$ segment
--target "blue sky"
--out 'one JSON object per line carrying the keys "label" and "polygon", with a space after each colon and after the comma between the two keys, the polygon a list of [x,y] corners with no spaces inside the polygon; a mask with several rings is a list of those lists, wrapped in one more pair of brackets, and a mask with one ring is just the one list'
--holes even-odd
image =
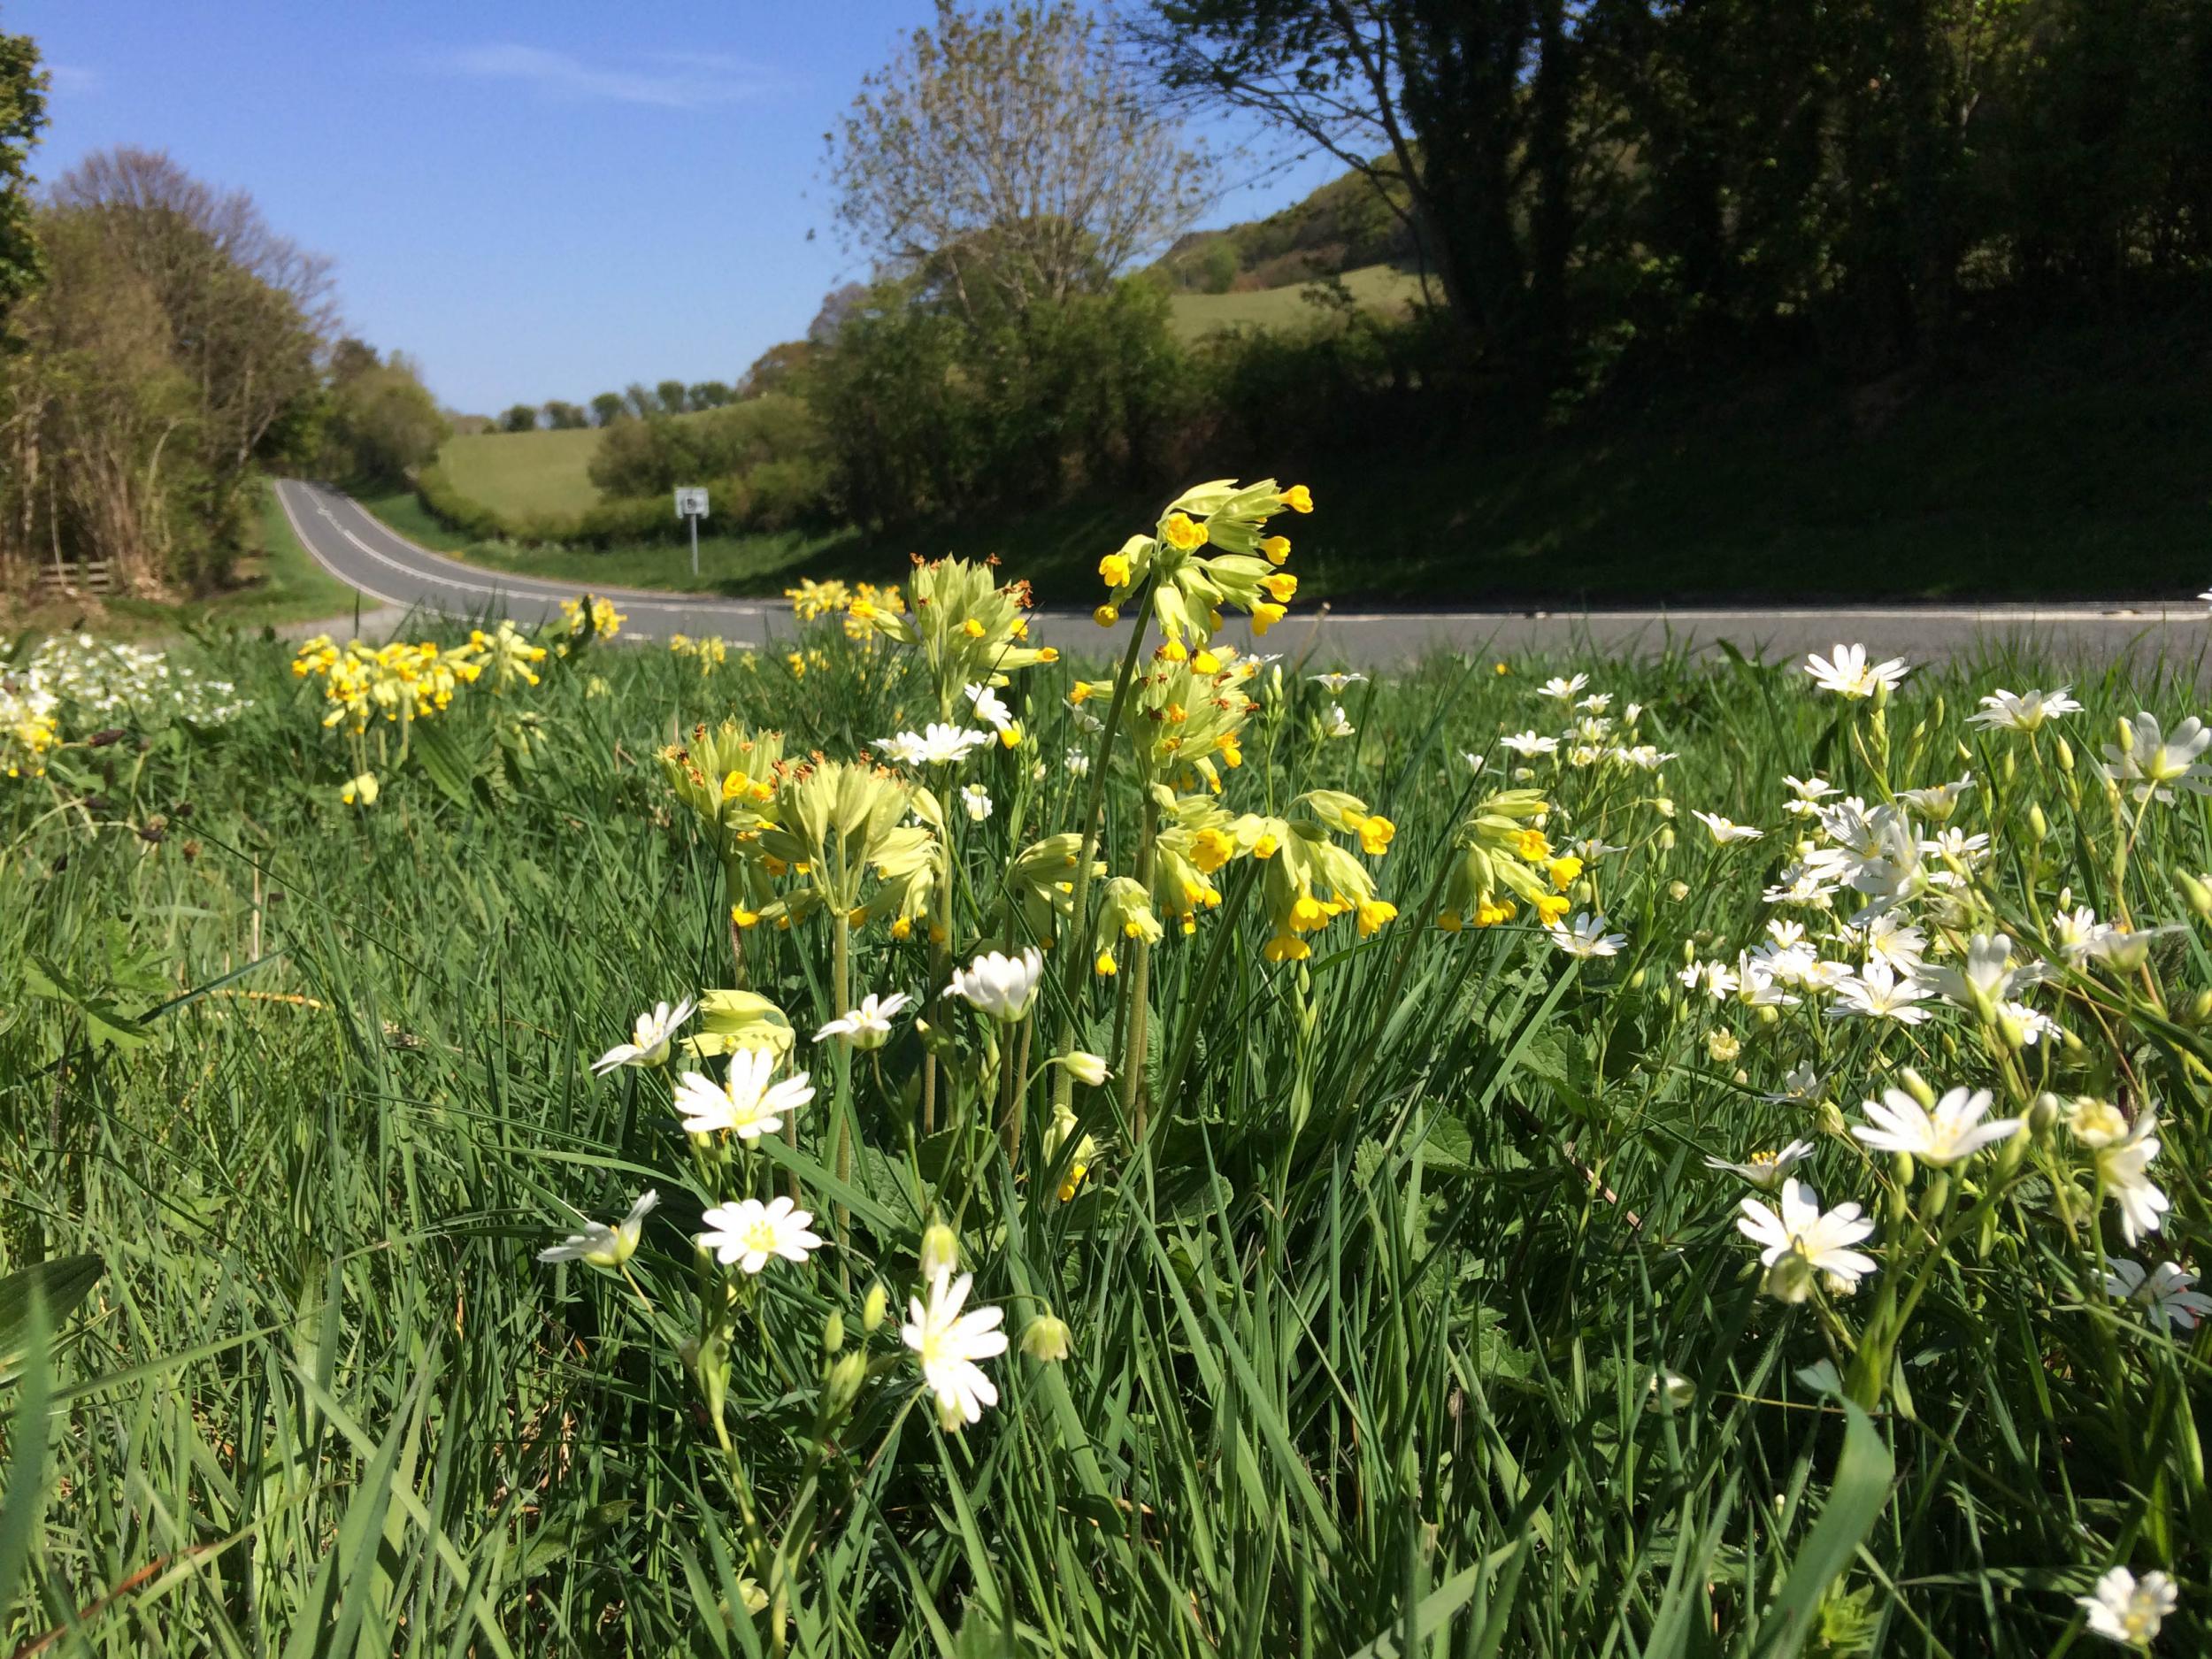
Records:
{"label": "blue sky", "polygon": [[[33,165],[50,179],[88,150],[125,143],[163,149],[210,183],[249,190],[277,229],[334,260],[348,326],[373,342],[416,356],[441,399],[468,412],[561,396],[578,401],[634,380],[735,378],[764,347],[803,332],[825,291],[866,271],[835,237],[819,176],[823,134],[903,29],[929,17],[924,0],[0,0],[0,29],[35,36],[54,74],[50,126]],[[1248,219],[1297,197],[1335,170],[1309,160],[1228,195],[1207,223]]]}

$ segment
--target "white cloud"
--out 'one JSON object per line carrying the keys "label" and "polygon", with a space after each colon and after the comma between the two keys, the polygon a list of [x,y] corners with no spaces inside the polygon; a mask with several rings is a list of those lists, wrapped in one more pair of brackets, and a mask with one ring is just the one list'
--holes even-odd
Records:
{"label": "white cloud", "polygon": [[548,95],[566,99],[618,102],[677,109],[693,109],[751,98],[770,88],[770,77],[740,59],[718,54],[658,53],[639,55],[633,67],[587,63],[568,53],[511,42],[459,49],[440,55],[434,66],[448,73],[486,80],[503,80],[534,86]]}
{"label": "white cloud", "polygon": [[50,88],[54,94],[66,96],[89,95],[100,91],[106,82],[102,70],[88,65],[51,63],[44,65],[50,79]]}

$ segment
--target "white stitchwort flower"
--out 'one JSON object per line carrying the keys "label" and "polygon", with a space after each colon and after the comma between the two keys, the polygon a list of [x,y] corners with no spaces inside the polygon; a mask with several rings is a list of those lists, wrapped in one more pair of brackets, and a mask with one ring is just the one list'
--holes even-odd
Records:
{"label": "white stitchwort flower", "polygon": [[980,784],[970,784],[961,790],[961,803],[972,821],[979,824],[991,818],[994,809],[994,803],[987,788]]}
{"label": "white stitchwort flower", "polygon": [[1908,1154],[1926,1164],[1941,1168],[1962,1161],[2016,1133],[2021,1122],[2016,1118],[1982,1122],[1993,1100],[1991,1091],[1954,1087],[1939,1099],[1932,1115],[1909,1092],[1898,1087],[1885,1091],[1882,1102],[1864,1101],[1862,1110],[1872,1126],[1854,1126],[1852,1133],[1858,1140],[1877,1149]]}
{"label": "white stitchwort flower", "polygon": [[2193,1331],[2200,1320],[2212,1314],[2212,1297],[2192,1288],[2200,1277],[2169,1260],[2147,1272],[2140,1263],[2126,1257],[2112,1257],[2103,1281],[2109,1296],[2136,1302],[2145,1306],[2149,1321],[2162,1333],[2173,1323]]}
{"label": "white stitchwort flower", "polygon": [[1694,810],[1693,816],[1705,826],[1715,842],[1721,845],[1756,841],[1763,838],[1763,832],[1755,827],[1736,824],[1724,816]]}
{"label": "white stitchwort flower", "polygon": [[1898,799],[1939,823],[1949,818],[1965,795],[1975,787],[1975,781],[1970,772],[1949,783],[1899,792]]}
{"label": "white stitchwort flower", "polygon": [[639,1196],[622,1222],[611,1228],[600,1222],[587,1220],[580,1231],[536,1254],[541,1263],[580,1260],[592,1266],[611,1270],[620,1268],[635,1253],[645,1217],[658,1204],[657,1191],[649,1188]]}
{"label": "white stitchwort flower", "polygon": [[1886,961],[1870,961],[1857,977],[1839,982],[1835,988],[1835,999],[1828,1007],[1831,1017],[1886,1018],[1909,1025],[1917,1025],[1929,1018],[1929,1010],[1923,1004],[1930,993],[1916,979],[1898,976]]}
{"label": "white stitchwort flower", "polygon": [[1548,925],[1547,932],[1556,948],[1571,956],[1586,959],[1613,956],[1628,943],[1625,934],[1606,933],[1604,915],[1584,912],[1577,914],[1571,927],[1557,922]]}
{"label": "white stitchwort flower", "polygon": [[764,1205],[754,1198],[707,1209],[702,1217],[707,1227],[696,1238],[700,1247],[714,1254],[724,1265],[736,1264],[747,1274],[758,1274],[772,1257],[802,1264],[825,1241],[808,1228],[813,1214],[795,1208],[788,1196],[778,1196]]}
{"label": "white stitchwort flower", "polygon": [[696,998],[687,996],[672,1007],[664,1001],[635,1019],[632,1041],[614,1046],[592,1064],[594,1075],[603,1075],[624,1066],[657,1067],[667,1060],[673,1034],[697,1009]]}
{"label": "white stitchwort flower", "polygon": [[1586,674],[1576,673],[1571,678],[1554,676],[1538,688],[1538,695],[1564,703],[1571,702],[1587,687],[1588,680]]}
{"label": "white stitchwort flower", "polygon": [[2170,1201],[2147,1172],[2162,1147],[2155,1136],[2158,1118],[2147,1105],[2138,1115],[2125,1139],[2096,1150],[2097,1170],[2106,1190],[2120,1208],[2122,1235],[2131,1247],[2142,1234],[2159,1231]]}
{"label": "white stitchwort flower", "polygon": [[991,738],[981,731],[933,721],[919,734],[908,731],[878,741],[892,760],[902,765],[957,764],[976,749],[990,743]]}
{"label": "white stitchwort flower", "polygon": [[1349,721],[1342,704],[1333,704],[1324,723],[1323,734],[1332,739],[1349,737],[1355,734],[1356,729]]}
{"label": "white stitchwort flower", "polygon": [[1325,672],[1308,676],[1311,680],[1323,686],[1333,695],[1340,695],[1348,685],[1366,680],[1367,675],[1356,672]]}
{"label": "white stitchwort flower", "polygon": [[1066,752],[1064,761],[1064,769],[1071,775],[1078,778],[1087,777],[1091,768],[1091,757],[1087,751],[1071,747]]}
{"label": "white stitchwort flower", "polygon": [[1004,1354],[1009,1340],[1001,1328],[1002,1309],[983,1308],[964,1313],[962,1310],[972,1287],[972,1276],[939,1273],[930,1280],[928,1302],[910,1297],[908,1322],[902,1328],[902,1340],[916,1353],[926,1384],[936,1401],[941,1425],[950,1432],[979,1420],[983,1408],[997,1404],[998,1391],[977,1362]]}
{"label": "white stitchwort flower", "polygon": [[1824,657],[1816,653],[1809,655],[1804,669],[1821,688],[1850,699],[1868,699],[1879,687],[1893,691],[1909,672],[1903,658],[1893,658],[1870,664],[1863,644],[1834,645],[1832,657]]}
{"label": "white stitchwort flower", "polygon": [[1010,710],[995,689],[987,684],[966,684],[963,689],[973,707],[976,717],[992,727],[1003,742],[1009,733],[1016,729]]}
{"label": "white stitchwort flower", "polygon": [[2095,1097],[2083,1096],[2075,1100],[2068,1114],[2069,1127],[2074,1137],[2087,1148],[2101,1148],[2118,1144],[2128,1137],[2131,1129],[2127,1118],[2113,1103]]}
{"label": "white stitchwort flower", "polygon": [[2132,721],[2131,745],[2125,749],[2108,744],[2105,749],[2110,775],[2117,781],[2132,784],[2131,794],[2139,803],[2152,800],[2171,803],[2176,786],[2196,794],[2212,793],[2212,780],[2199,758],[2212,743],[2212,731],[2193,716],[2185,719],[2169,735],[2162,733],[2158,719],[2148,712],[2139,712]]}
{"label": "white stitchwort flower", "polygon": [[1988,729],[2005,729],[2033,733],[2050,719],[2080,710],[2083,706],[2070,696],[2070,687],[2062,686],[2051,693],[2032,689],[2016,694],[2001,688],[1980,699],[1980,712],[1969,717],[1970,723]]}
{"label": "white stitchwort flower", "polygon": [[1792,790],[1793,799],[1785,804],[1785,810],[1794,816],[1809,817],[1818,814],[1820,801],[1827,795],[1839,793],[1827,780],[1817,777],[1804,779],[1786,775],[1783,782]]}
{"label": "white stitchwort flower", "polygon": [[813,1041],[818,1043],[831,1037],[845,1037],[856,1049],[871,1050],[882,1047],[889,1036],[892,1021],[912,1000],[907,993],[895,993],[885,999],[872,993],[864,996],[858,1007],[823,1025],[815,1033]]}
{"label": "white stitchwort flower", "polygon": [[1531,758],[1538,756],[1555,754],[1560,746],[1556,738],[1539,734],[1532,729],[1519,733],[1501,737],[1501,745],[1525,757]]}
{"label": "white stitchwort flower", "polygon": [[2124,1566],[2114,1566],[2098,1579],[2093,1595],[2076,1598],[2085,1612],[2087,1627],[2094,1633],[2121,1644],[2145,1648],[2156,1637],[2164,1618],[2175,1609],[2178,1598],[2172,1579],[2162,1571],[2150,1571],[2139,1580]]}
{"label": "white stitchwort flower", "polygon": [[1724,1001],[1734,993],[1738,985],[1737,974],[1726,964],[1715,960],[1707,962],[1694,962],[1678,971],[1677,977],[1685,988],[1694,993],[1701,991],[1713,1001]]}
{"label": "white stitchwort flower", "polygon": [[[1825,1273],[1840,1289],[1854,1289],[1859,1279],[1876,1271],[1876,1262],[1851,1247],[1872,1234],[1874,1224],[1862,1217],[1860,1205],[1850,1202],[1824,1213],[1813,1191],[1793,1177],[1782,1182],[1778,1211],[1751,1197],[1741,1200],[1739,1230],[1761,1248],[1761,1263],[1769,1269],[1769,1291],[1787,1301],[1801,1301],[1809,1291],[1811,1271]],[[1786,1259],[1793,1265],[1775,1272]]]}
{"label": "white stitchwort flower", "polygon": [[944,995],[959,996],[977,1010],[1003,1022],[1013,1023],[1024,1017],[1033,1000],[1042,971],[1042,957],[1036,947],[1029,947],[1019,957],[1010,957],[995,951],[978,956],[966,970],[956,970]]}
{"label": "white stitchwort flower", "polygon": [[1817,1098],[1821,1087],[1820,1078],[1810,1064],[1801,1064],[1785,1074],[1781,1089],[1763,1094],[1760,1098],[1770,1103],[1809,1103]]}
{"label": "white stitchwort flower", "polygon": [[727,1082],[718,1085],[702,1073],[687,1073],[677,1084],[674,1102],[688,1133],[732,1133],[749,1144],[781,1128],[783,1119],[815,1097],[808,1072],[802,1071],[771,1086],[769,1079],[778,1063],[778,1055],[768,1048],[741,1048],[730,1055]]}
{"label": "white stitchwort flower", "polygon": [[1811,1156],[1815,1149],[1812,1142],[1793,1139],[1777,1152],[1755,1152],[1746,1163],[1733,1163],[1709,1155],[1705,1160],[1707,1167],[1737,1174],[1754,1187],[1771,1193],[1798,1164]]}

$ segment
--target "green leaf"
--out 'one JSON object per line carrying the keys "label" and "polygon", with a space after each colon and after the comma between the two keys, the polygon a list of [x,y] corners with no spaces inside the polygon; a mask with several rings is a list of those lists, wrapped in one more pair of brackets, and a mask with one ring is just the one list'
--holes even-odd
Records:
{"label": "green leaf", "polygon": [[1895,1471],[1893,1456],[1863,1409],[1846,1401],[1847,1429],[1836,1475],[1819,1517],[1790,1570],[1776,1603],[1768,1612],[1751,1652],[1756,1659],[1778,1659],[1801,1651],[1828,1587],[1843,1575],[1886,1502]]}
{"label": "green leaf", "polygon": [[42,1300],[44,1320],[49,1329],[63,1323],[88,1295],[104,1271],[104,1263],[97,1255],[81,1254],[55,1258],[21,1269],[0,1279],[0,1381],[5,1379],[25,1350],[35,1304]]}

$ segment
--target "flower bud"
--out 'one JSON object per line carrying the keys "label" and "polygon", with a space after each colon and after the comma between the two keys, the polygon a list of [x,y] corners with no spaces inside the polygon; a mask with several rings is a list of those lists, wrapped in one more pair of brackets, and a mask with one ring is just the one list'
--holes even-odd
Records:
{"label": "flower bud", "polygon": [[2047,1091],[2037,1095],[2025,1115],[2025,1124],[2032,1135],[2039,1138],[2047,1137],[2053,1131],[2063,1110],[2062,1104],[2055,1094]]}
{"label": "flower bud", "polygon": [[1897,1075],[1899,1082],[1924,1110],[1932,1111],[1937,1104],[1937,1093],[1916,1068],[1907,1066],[1900,1068]]}
{"label": "flower bud", "polygon": [[2028,815],[2028,823],[2033,839],[2039,842],[2047,839],[2049,833],[2047,819],[2039,803],[2031,803]]}
{"label": "flower bud", "polygon": [[2134,732],[2131,723],[2123,717],[2117,720],[2117,747],[2122,754],[2131,754],[2134,748]]}
{"label": "flower bud", "polygon": [[1848,1126],[1839,1108],[1832,1102],[1824,1100],[1820,1104],[1817,1115],[1820,1132],[1826,1136],[1841,1138],[1848,1135]]}
{"label": "flower bud", "polygon": [[1087,1051],[1076,1050],[1057,1057],[1056,1064],[1063,1065],[1076,1080],[1087,1086],[1095,1087],[1104,1083],[1109,1074],[1109,1065],[1102,1056]]}
{"label": "flower bud", "polygon": [[2075,767],[2074,755],[2070,743],[2062,737],[2055,737],[2054,744],[2055,755],[2058,766],[2062,772],[2071,773]]}
{"label": "flower bud", "polygon": [[861,1319],[864,1332],[872,1333],[882,1325],[887,1312],[888,1294],[885,1286],[879,1281],[872,1284],[864,1300]]}
{"label": "flower bud", "polygon": [[1668,1410],[1686,1409],[1694,1401],[1696,1391],[1694,1383],[1683,1374],[1669,1370],[1662,1370],[1652,1376],[1647,1386],[1647,1409]]}
{"label": "flower bud", "polygon": [[1656,840],[1657,848],[1662,853],[1671,851],[1675,846],[1677,838],[1671,826],[1662,828]]}
{"label": "flower bud", "polygon": [[924,1232],[919,1252],[920,1267],[923,1278],[927,1280],[958,1271],[960,1255],[957,1237],[949,1227],[940,1222],[931,1224]]}
{"label": "flower bud", "polygon": [[1801,1303],[1809,1298],[1813,1286],[1814,1274],[1810,1261],[1801,1252],[1793,1248],[1778,1257],[1767,1272],[1763,1287],[1766,1294],[1787,1304]]}
{"label": "flower bud", "polygon": [[1690,890],[1686,882],[1678,879],[1670,882],[1667,890],[1669,896],[1672,901],[1678,902],[1687,898]]}
{"label": "flower bud", "polygon": [[843,1317],[841,1310],[833,1307],[825,1319],[823,1330],[823,1347],[826,1354],[835,1355],[843,1348],[845,1336]]}
{"label": "flower bud", "polygon": [[842,1356],[830,1369],[826,1386],[826,1404],[830,1415],[841,1417],[849,1410],[856,1400],[869,1371],[865,1354],[856,1349]]}
{"label": "flower bud", "polygon": [[2206,881],[2184,871],[2176,871],[2175,879],[2192,910],[2201,918],[2212,919],[2212,887],[2208,887]]}
{"label": "flower bud", "polygon": [[1066,1360],[1071,1352],[1071,1339],[1069,1325],[1048,1311],[1031,1320],[1025,1328],[1021,1339],[1022,1350],[1033,1359],[1046,1363],[1058,1363]]}

